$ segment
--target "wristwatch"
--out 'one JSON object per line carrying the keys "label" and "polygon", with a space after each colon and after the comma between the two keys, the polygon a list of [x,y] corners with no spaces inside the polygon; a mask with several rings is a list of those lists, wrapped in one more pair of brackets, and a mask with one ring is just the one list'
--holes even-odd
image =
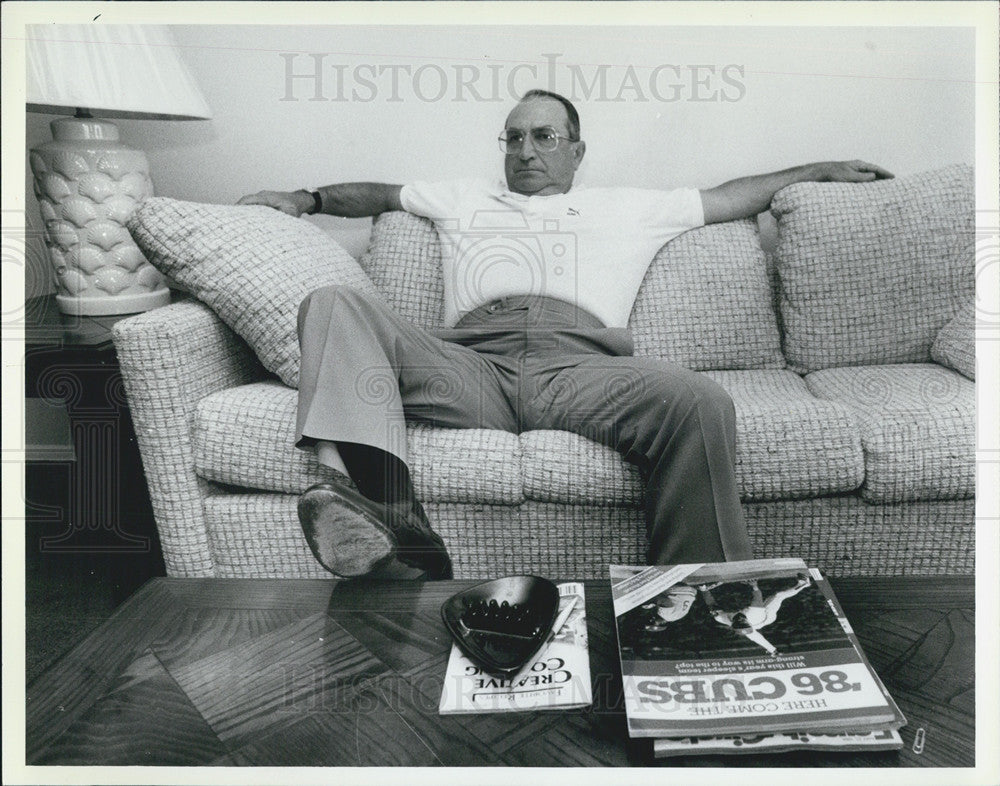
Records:
{"label": "wristwatch", "polygon": [[306,213],[310,215],[318,214],[322,213],[322,197],[320,191],[316,188],[306,188],[304,189],[300,189],[310,194],[314,202],[312,210]]}

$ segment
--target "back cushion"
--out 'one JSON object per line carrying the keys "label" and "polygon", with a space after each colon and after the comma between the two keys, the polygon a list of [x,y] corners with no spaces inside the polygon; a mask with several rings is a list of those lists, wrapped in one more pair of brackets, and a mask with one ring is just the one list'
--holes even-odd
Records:
{"label": "back cushion", "polygon": [[386,300],[396,311],[414,324],[424,328],[441,327],[443,323],[444,299],[443,279],[439,241],[436,229],[430,220],[404,212],[389,212],[375,218],[367,251],[360,260],[360,264]]}
{"label": "back cushion", "polygon": [[801,372],[837,366],[928,362],[933,342],[939,331],[974,294],[975,209],[972,167],[957,164],[948,168],[890,180],[859,184],[831,183],[800,183],[779,191],[771,206],[778,223],[778,239],[775,253],[780,285],[780,306],[785,332],[784,353],[792,368]]}
{"label": "back cushion", "polygon": [[636,355],[659,357],[694,370],[751,369],[781,368],[785,366],[765,256],[760,244],[756,221],[750,219],[706,226],[686,232],[665,245],[655,256],[642,283],[629,323],[634,338]]}
{"label": "back cushion", "polygon": [[[636,345],[636,354],[662,357],[695,369],[780,368],[784,366],[764,260],[754,221],[744,221],[693,230],[675,239],[657,253],[641,287],[630,322]],[[412,322],[423,327],[440,327],[443,321],[443,283],[438,235],[431,221],[403,212],[384,213],[374,221],[370,245],[360,264],[391,305]]]}

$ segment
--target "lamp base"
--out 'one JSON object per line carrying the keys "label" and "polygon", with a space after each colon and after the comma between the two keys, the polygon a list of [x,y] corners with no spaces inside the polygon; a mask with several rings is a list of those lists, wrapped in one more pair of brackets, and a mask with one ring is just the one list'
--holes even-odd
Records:
{"label": "lamp base", "polygon": [[56,294],[56,302],[61,313],[77,316],[103,316],[138,313],[170,304],[171,292],[165,287],[151,292],[138,294],[101,297],[84,297],[80,295]]}
{"label": "lamp base", "polygon": [[154,193],[145,154],[119,143],[117,126],[101,119],[63,117],[51,123],[54,140],[31,150],[30,161],[35,178],[35,190],[44,223],[46,245],[56,277],[58,306],[63,313],[92,316],[135,313],[169,303],[170,294],[163,276],[147,261],[124,225],[138,203]]}

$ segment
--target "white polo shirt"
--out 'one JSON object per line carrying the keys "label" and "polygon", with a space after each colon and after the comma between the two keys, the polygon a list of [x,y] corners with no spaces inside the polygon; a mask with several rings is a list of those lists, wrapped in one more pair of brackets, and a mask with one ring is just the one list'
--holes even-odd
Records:
{"label": "white polo shirt", "polygon": [[403,186],[400,197],[404,210],[433,220],[441,236],[446,326],[453,326],[465,313],[500,297],[530,294],[552,297],[576,304],[598,317],[607,327],[625,327],[647,267],[660,247],[681,233],[704,224],[703,207],[698,189],[663,191],[627,188],[573,188],[567,193],[548,196],[526,196],[509,191],[503,184],[492,185],[487,181],[463,180],[436,183],[418,182]]}

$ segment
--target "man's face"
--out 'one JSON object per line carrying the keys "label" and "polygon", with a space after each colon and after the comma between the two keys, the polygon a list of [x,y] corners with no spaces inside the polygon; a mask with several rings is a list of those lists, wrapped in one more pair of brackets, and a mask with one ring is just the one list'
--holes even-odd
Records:
{"label": "man's face", "polygon": [[687,588],[672,588],[656,597],[657,615],[662,619],[669,622],[675,621],[685,616],[690,610],[693,604],[695,596],[694,591]]}
{"label": "man's face", "polygon": [[550,152],[540,152],[535,149],[531,135],[532,130],[550,125],[560,136],[570,137],[566,109],[556,99],[536,98],[519,103],[508,116],[505,126],[506,130],[516,129],[523,133],[525,140],[519,153],[505,155],[505,171],[508,188],[513,192],[528,195],[549,195],[568,192],[572,184],[574,175],[582,160],[586,147],[582,141],[572,142],[560,138],[557,148]]}

